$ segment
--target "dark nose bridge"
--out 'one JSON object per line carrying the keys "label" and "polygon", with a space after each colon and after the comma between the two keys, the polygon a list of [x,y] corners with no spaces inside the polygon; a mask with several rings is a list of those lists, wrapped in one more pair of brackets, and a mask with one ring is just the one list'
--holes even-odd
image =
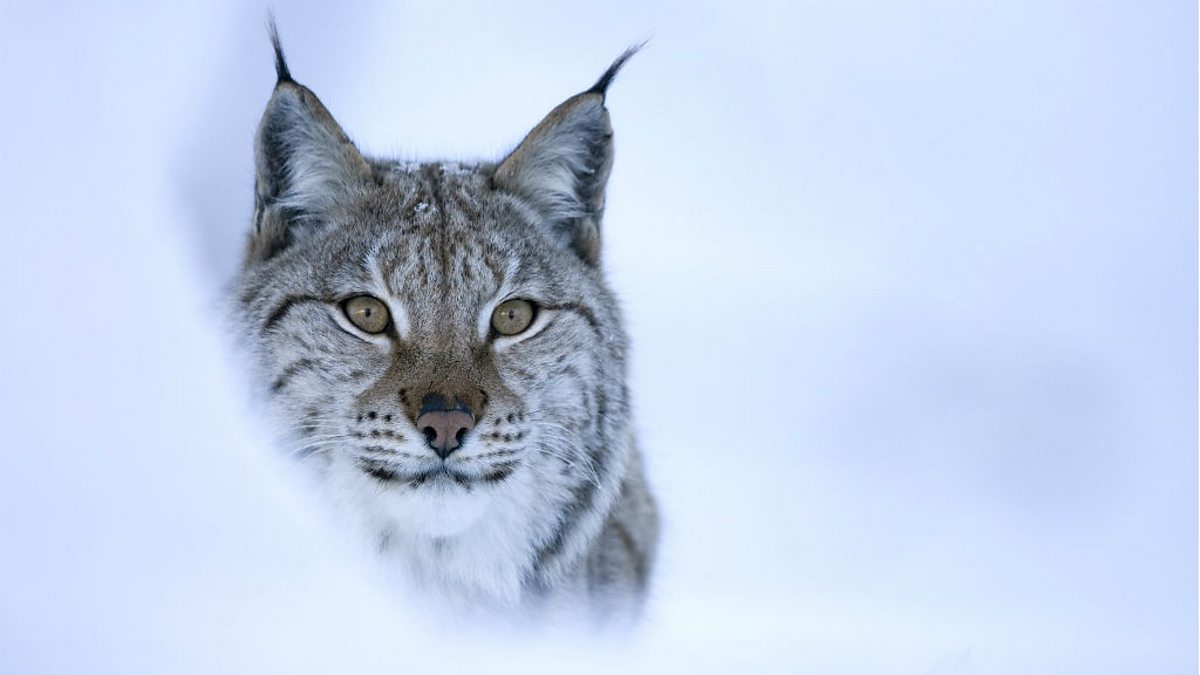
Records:
{"label": "dark nose bridge", "polygon": [[436,409],[445,410],[459,410],[468,413],[477,418],[488,403],[488,396],[483,382],[466,361],[452,362],[443,358],[431,361],[418,372],[404,379],[400,394],[400,401],[410,419],[414,421],[421,415]]}
{"label": "dark nose bridge", "polygon": [[434,391],[426,393],[422,398],[420,412],[421,416],[430,412],[453,411],[462,412],[468,415],[474,416],[470,403],[457,395]]}
{"label": "dark nose bridge", "polygon": [[487,406],[489,395],[476,381],[463,379],[456,380],[428,381],[402,390],[401,401],[410,419],[415,423],[422,415],[433,412],[454,411],[468,415],[473,419],[479,419]]}

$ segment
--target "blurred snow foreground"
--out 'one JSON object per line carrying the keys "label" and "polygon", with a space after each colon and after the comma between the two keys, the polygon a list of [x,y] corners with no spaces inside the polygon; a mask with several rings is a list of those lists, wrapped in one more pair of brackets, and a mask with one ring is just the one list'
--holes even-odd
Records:
{"label": "blurred snow foreground", "polygon": [[217,326],[219,287],[230,276],[250,208],[250,138],[273,79],[262,25],[266,9],[225,2],[175,6],[0,6],[1,283],[8,306],[0,345],[0,673],[455,672],[1176,673],[1196,672],[1196,8],[1185,3],[800,4],[778,7],[644,5],[508,10],[440,4],[426,8],[276,6],[294,73],[317,92],[367,151],[415,156],[485,157],[509,147],[553,104],[589,83],[620,49],[655,29],[655,38],[609,95],[618,147],[607,218],[606,267],[624,301],[635,346],[634,392],[651,471],[665,509],[664,551],[648,618],[633,634],[607,637],[468,629],[431,621],[388,592],[272,459],[251,425]]}

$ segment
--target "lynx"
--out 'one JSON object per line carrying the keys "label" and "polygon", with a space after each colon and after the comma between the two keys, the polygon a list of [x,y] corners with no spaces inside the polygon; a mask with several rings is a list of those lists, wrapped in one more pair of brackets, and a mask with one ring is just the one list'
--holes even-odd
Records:
{"label": "lynx", "polygon": [[401,162],[362,154],[313,92],[293,79],[272,25],[277,81],[255,137],[256,184],[253,224],[232,303],[237,332],[252,365],[254,385],[266,414],[287,440],[290,451],[339,513],[371,539],[387,568],[400,570],[410,587],[450,605],[540,614],[565,606],[589,616],[636,615],[642,606],[655,556],[659,524],[633,433],[626,377],[627,336],[601,267],[601,223],[614,148],[605,91],[636,48],[624,52],[592,87],[557,106],[502,161],[473,163]]}

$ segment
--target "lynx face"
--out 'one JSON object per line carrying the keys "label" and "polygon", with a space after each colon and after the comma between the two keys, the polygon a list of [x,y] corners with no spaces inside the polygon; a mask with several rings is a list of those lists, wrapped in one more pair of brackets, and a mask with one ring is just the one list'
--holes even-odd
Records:
{"label": "lynx face", "polygon": [[[411,527],[445,535],[469,526],[500,492],[530,487],[540,500],[565,501],[573,489],[591,489],[608,459],[594,445],[607,418],[623,416],[623,340],[617,315],[594,270],[569,250],[553,244],[528,211],[508,195],[491,188],[486,174],[444,165],[430,165],[411,171],[377,162],[372,169],[377,182],[329,215],[322,232],[248,270],[246,302],[258,318],[258,351],[270,378],[270,399],[282,423],[290,425],[310,461],[325,462],[347,482],[382,496],[393,508],[414,510]],[[527,320],[508,321],[513,305],[528,312]],[[374,315],[364,319],[359,304],[366,304]]]}
{"label": "lynx face", "polygon": [[242,336],[254,358],[267,409],[295,455],[316,472],[336,502],[373,533],[381,550],[395,552],[412,576],[467,598],[482,596],[512,603],[587,579],[590,587],[640,595],[653,551],[656,523],[630,435],[625,375],[625,339],[616,307],[599,271],[599,229],[612,150],[604,90],[629,53],[621,57],[593,88],[560,104],[507,158],[497,164],[403,163],[363,157],[312,92],[292,80],[276,42],[279,80],[258,132],[256,214],[235,305]]}

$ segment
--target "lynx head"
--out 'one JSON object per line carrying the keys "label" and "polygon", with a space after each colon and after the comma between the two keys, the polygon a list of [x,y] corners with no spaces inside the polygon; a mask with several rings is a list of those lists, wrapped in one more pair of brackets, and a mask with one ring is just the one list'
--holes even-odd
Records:
{"label": "lynx head", "polygon": [[596,533],[618,490],[628,457],[624,335],[614,300],[604,284],[600,267],[601,222],[613,150],[605,90],[633,49],[621,56],[594,86],[556,106],[511,153],[497,163],[404,163],[362,155],[314,93],[293,80],[275,38],[277,82],[256,135],[256,208],[235,305],[240,332],[253,356],[266,406],[297,455],[316,470],[339,500],[363,512],[385,548],[399,539],[448,541],[469,531],[503,550],[530,549],[499,573],[525,581],[551,579]]}

